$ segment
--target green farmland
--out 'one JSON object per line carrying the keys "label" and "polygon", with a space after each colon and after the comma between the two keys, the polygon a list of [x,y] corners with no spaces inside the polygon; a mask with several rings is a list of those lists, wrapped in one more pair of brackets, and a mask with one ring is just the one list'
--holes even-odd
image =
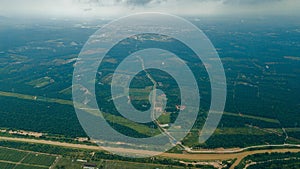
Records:
{"label": "green farmland", "polygon": [[3,169],[39,169],[48,168],[53,164],[57,157],[57,156],[32,152],[13,149],[2,147],[0,147],[0,168]]}

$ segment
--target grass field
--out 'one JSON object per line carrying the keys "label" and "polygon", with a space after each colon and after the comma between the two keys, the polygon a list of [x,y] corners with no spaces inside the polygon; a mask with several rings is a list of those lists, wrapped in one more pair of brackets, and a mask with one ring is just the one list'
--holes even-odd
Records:
{"label": "grass field", "polygon": [[275,123],[279,124],[280,123],[279,120],[275,119],[268,118],[256,116],[248,115],[242,114],[244,115],[242,115],[235,113],[224,112],[225,115],[235,116],[247,118],[252,119],[254,119],[267,122],[271,123]]}
{"label": "grass field", "polygon": [[6,92],[0,91],[0,96],[9,97],[17,98],[20,99],[29,100],[33,100],[45,102],[55,103],[69,105],[73,105],[73,102],[69,100],[58,99],[52,98],[47,98],[40,96],[35,96],[23,94],[8,92]]}

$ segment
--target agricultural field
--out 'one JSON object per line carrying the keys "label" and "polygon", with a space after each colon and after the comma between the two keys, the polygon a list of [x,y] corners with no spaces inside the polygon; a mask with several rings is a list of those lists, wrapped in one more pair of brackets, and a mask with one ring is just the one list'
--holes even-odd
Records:
{"label": "agricultural field", "polygon": [[[118,168],[127,169],[157,169],[155,168],[164,169],[184,169],[187,167],[181,166],[183,167],[171,165],[150,164],[149,164],[133,162],[129,162],[113,160],[101,160],[100,162],[98,161],[90,162],[97,165],[99,167],[97,168],[106,169]],[[67,158],[63,158],[65,159],[61,159],[56,165],[56,168],[58,169],[64,167],[64,169],[81,169],[84,164],[84,163],[75,161]],[[207,166],[206,166],[202,168],[205,169],[213,169],[213,167]],[[189,167],[192,169],[195,167]]]}
{"label": "agricultural field", "polygon": [[0,168],[7,169],[14,169],[12,168],[19,169],[41,169],[48,168],[53,164],[57,157],[58,156],[53,155],[38,153],[27,151],[9,148],[4,147],[0,147]]}
{"label": "agricultural field", "polygon": [[16,166],[14,164],[8,163],[0,162],[0,168],[7,169],[12,169]]}
{"label": "agricultural field", "polygon": [[17,162],[18,162],[24,158],[28,153],[26,152],[19,151],[10,149],[2,148],[1,147],[0,156],[0,160],[6,161]]}
{"label": "agricultural field", "polygon": [[22,161],[23,163],[32,164],[39,165],[50,166],[52,165],[56,158],[56,156],[52,156],[41,154],[30,154]]}
{"label": "agricultural field", "polygon": [[[150,158],[128,158],[119,156],[103,151],[98,151],[86,149],[70,148],[66,147],[62,147],[54,145],[38,144],[26,143],[20,142],[0,141],[1,146],[7,147],[7,148],[11,147],[18,148],[13,150],[18,152],[21,151],[30,152],[20,165],[22,164],[22,166],[27,165],[27,166],[44,167],[44,165],[48,165],[53,162],[55,156],[52,156],[46,153],[53,153],[57,154],[58,158],[52,166],[56,169],[80,169],[85,164],[91,163],[95,164],[100,168],[110,168],[114,166],[118,168],[138,169],[139,168],[149,169],[160,168],[166,169],[173,168],[175,169],[186,168],[188,164],[182,163],[180,159],[173,159],[166,157],[153,157],[156,159]],[[206,169],[213,169],[212,165],[202,163],[204,164],[198,164],[194,166]],[[10,163],[15,164],[12,162],[7,162],[1,165],[10,166]],[[189,164],[192,161],[187,160]],[[39,157],[35,156],[39,153]],[[189,167],[193,169],[193,166]]]}

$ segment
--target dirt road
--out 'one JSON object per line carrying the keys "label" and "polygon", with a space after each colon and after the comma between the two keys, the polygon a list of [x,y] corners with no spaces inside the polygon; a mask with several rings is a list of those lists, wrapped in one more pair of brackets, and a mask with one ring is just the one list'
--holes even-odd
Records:
{"label": "dirt road", "polygon": [[[282,149],[262,150],[258,150],[248,151],[236,153],[225,153],[223,154],[219,153],[215,154],[211,153],[195,154],[181,154],[165,153],[160,155],[160,156],[168,158],[172,158],[181,159],[210,161],[213,160],[220,160],[237,159],[231,168],[233,169],[235,166],[239,164],[242,159],[249,155],[260,153],[273,152],[282,152],[280,153],[289,152],[300,152],[300,148],[285,148],[287,149]],[[24,138],[2,137],[0,137],[0,140],[31,143],[41,144],[45,144],[49,145],[66,147],[71,148],[85,149],[92,150],[100,150],[109,149],[115,151],[122,152],[120,153],[141,154],[148,154],[146,155],[156,154],[157,152],[150,151],[144,150],[139,150],[129,149],[119,148],[105,147],[104,149],[100,147],[96,146],[87,145],[79,144],[66,143],[54,141],[44,140],[30,139]]]}

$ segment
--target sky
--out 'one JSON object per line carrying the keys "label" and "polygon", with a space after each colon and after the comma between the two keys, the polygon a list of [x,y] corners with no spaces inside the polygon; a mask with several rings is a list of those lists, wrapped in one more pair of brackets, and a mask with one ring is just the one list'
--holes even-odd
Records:
{"label": "sky", "polygon": [[118,17],[139,12],[160,12],[183,16],[222,15],[236,15],[234,16],[244,15],[300,15],[300,0],[0,0],[0,16],[26,17],[24,16],[33,17],[104,17]]}

